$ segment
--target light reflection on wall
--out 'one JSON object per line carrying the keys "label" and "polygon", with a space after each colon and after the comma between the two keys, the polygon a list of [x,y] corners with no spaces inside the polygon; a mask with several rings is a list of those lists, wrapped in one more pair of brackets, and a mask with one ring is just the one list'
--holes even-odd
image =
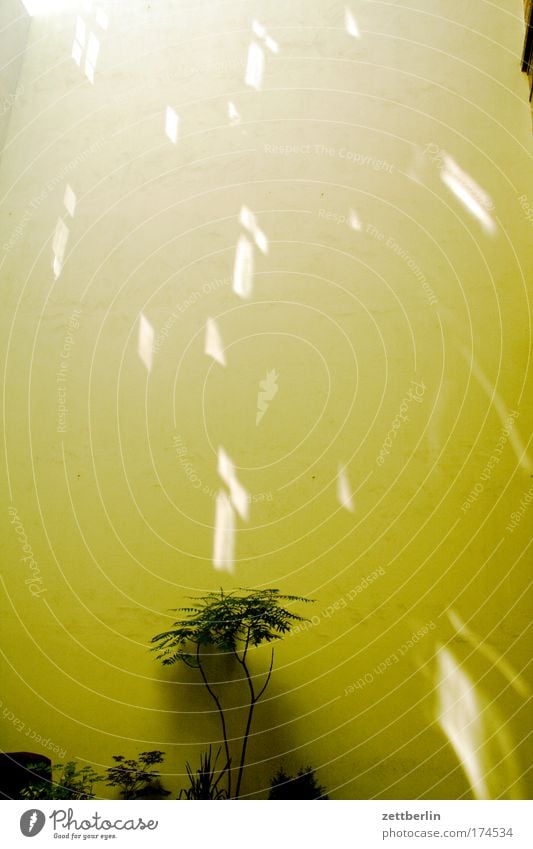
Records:
{"label": "light reflection on wall", "polygon": [[224,490],[220,490],[216,501],[213,555],[213,566],[217,569],[232,572],[234,565],[235,535],[235,510],[243,520],[247,521],[249,517],[249,494],[239,481],[236,474],[234,463],[221,446],[218,452],[218,463],[217,470],[220,477],[229,489],[229,496]]}
{"label": "light reflection on wall", "polygon": [[245,78],[245,84],[257,90],[261,89],[264,71],[264,53],[261,47],[254,42],[252,42],[249,47],[248,51]]}
{"label": "light reflection on wall", "polygon": [[361,38],[360,30],[356,20],[353,14],[350,9],[346,6],[345,13],[345,27],[348,34],[356,38]]}
{"label": "light reflection on wall", "polygon": [[[69,237],[70,233],[69,228],[61,217],[59,216],[54,234],[52,247],[53,259],[52,266],[55,279],[58,279],[62,271]],[[73,218],[75,214],[77,202],[76,196],[71,186],[67,182],[65,189],[63,199],[63,204],[68,214]]]}
{"label": "light reflection on wall", "polygon": [[265,55],[263,47],[266,47],[272,54],[279,54],[279,45],[267,32],[265,27],[258,21],[254,20],[252,24],[252,31],[256,39],[260,41],[262,45],[258,44],[257,41],[252,41],[248,49],[245,77],[245,84],[257,90],[261,88],[263,80],[265,63]]}
{"label": "light reflection on wall", "polygon": [[177,144],[179,121],[179,117],[173,108],[169,106],[167,106],[165,114],[165,132],[167,136],[173,144]]}
{"label": "light reflection on wall", "polygon": [[100,41],[92,32],[89,37],[85,62],[85,72],[87,77],[91,83],[94,83],[95,71],[96,66],[100,49]]}
{"label": "light reflection on wall", "polygon": [[75,26],[75,32],[72,50],[72,57],[78,66],[80,66],[82,57],[86,42],[86,25],[84,20],[80,17],[78,17]]}
{"label": "light reflection on wall", "polygon": [[461,346],[460,350],[463,357],[470,367],[475,378],[490,400],[494,407],[500,419],[501,424],[506,429],[511,421],[512,423],[509,429],[509,441],[520,465],[527,473],[533,472],[533,466],[527,454],[526,448],[518,432],[515,424],[512,418],[511,413],[503,399],[486,375],[475,359],[465,347]]}
{"label": "light reflection on wall", "polygon": [[448,617],[457,634],[464,638],[472,647],[480,652],[493,666],[497,668],[506,679],[518,695],[525,699],[531,697],[531,690],[527,683],[506,658],[495,650],[490,644],[483,642],[479,636],[461,620],[458,614],[451,609],[448,613]]}
{"label": "light reflection on wall", "polygon": [[[241,234],[237,242],[233,278],[233,291],[243,298],[247,298],[251,295],[254,266],[254,257],[252,244],[246,235]],[[259,227],[255,216],[247,206],[243,205],[240,210],[239,221],[242,226],[253,239],[256,246],[264,255],[268,254],[268,239],[263,230]]]}
{"label": "light reflection on wall", "polygon": [[492,202],[490,198],[468,174],[462,170],[452,157],[445,155],[440,177],[444,183],[462,203],[468,211],[476,217],[486,232],[492,234],[497,230],[495,223],[488,210],[492,208]]}
{"label": "light reflection on wall", "polygon": [[221,446],[218,453],[218,472],[221,478],[229,488],[231,502],[239,515],[243,520],[247,521],[249,517],[249,495],[247,491],[238,480],[234,464],[223,448]]}
{"label": "light reflection on wall", "polygon": [[109,18],[106,12],[102,9],[98,7],[95,11],[95,16],[96,22],[102,29],[107,30],[109,23]]}
{"label": "light reflection on wall", "polygon": [[337,498],[341,506],[349,512],[353,513],[355,510],[353,495],[346,470],[344,466],[339,465],[337,479]]}
{"label": "light reflection on wall", "polygon": [[43,17],[49,15],[58,13],[68,9],[71,4],[72,0],[21,0],[22,3],[29,15],[33,17],[41,16]]}
{"label": "light reflection on wall", "polygon": [[227,111],[228,117],[232,126],[234,126],[240,123],[241,117],[235,105],[232,101],[228,101],[227,107]]}
{"label": "light reflection on wall", "polygon": [[66,248],[69,236],[69,229],[60,216],[57,222],[53,240],[52,250],[53,252],[53,263],[52,265],[55,278],[58,279],[61,273],[63,267]]}
{"label": "light reflection on wall", "polygon": [[348,221],[350,228],[355,231],[362,231],[362,225],[360,220],[356,213],[353,209],[350,209]]}
{"label": "light reflection on wall", "polygon": [[217,325],[214,319],[208,317],[206,325],[205,350],[206,355],[210,356],[222,366],[226,366],[226,361],[220,333]]}
{"label": "light reflection on wall", "polygon": [[[84,70],[86,77],[94,85],[96,66],[100,52],[101,42],[94,32],[89,30],[90,24],[79,15],[76,20],[74,39],[71,54],[76,64],[80,67],[82,66],[83,57],[85,52]],[[104,30],[108,30],[109,18],[102,8],[98,7],[95,10],[95,24]],[[84,3],[84,9],[87,14],[92,14],[92,3]]]}
{"label": "light reflection on wall", "polygon": [[66,209],[71,217],[74,217],[75,213],[77,200],[74,192],[68,183],[65,188],[64,198],[63,202]]}
{"label": "light reflection on wall", "polygon": [[153,359],[154,328],[142,312],[139,319],[138,348],[138,353],[141,360],[146,367],[148,372],[150,372],[152,367]]}
{"label": "light reflection on wall", "polygon": [[233,275],[233,290],[240,298],[248,298],[252,292],[252,286],[254,266],[253,247],[248,238],[241,234],[237,243]]}
{"label": "light reflection on wall", "polygon": [[250,234],[253,238],[256,245],[262,253],[266,255],[268,252],[268,240],[265,234],[258,225],[257,221],[254,214],[247,207],[243,205],[240,212],[239,219],[242,225]]}
{"label": "light reflection on wall", "polygon": [[215,524],[213,554],[213,565],[217,570],[226,571],[230,573],[234,572],[234,560],[235,514],[231,503],[226,493],[221,490],[217,496],[215,512]]}
{"label": "light reflection on wall", "polygon": [[435,684],[437,696],[436,717],[438,723],[452,746],[468,780],[472,793],[476,799],[521,798],[519,774],[513,752],[514,744],[504,720],[494,704],[475,686],[466,670],[461,666],[449,649],[439,645],[436,656],[436,680]]}
{"label": "light reflection on wall", "polygon": [[266,47],[273,53],[275,54],[279,53],[279,47],[277,43],[268,33],[265,27],[257,19],[252,22],[252,30],[256,37],[263,42]]}

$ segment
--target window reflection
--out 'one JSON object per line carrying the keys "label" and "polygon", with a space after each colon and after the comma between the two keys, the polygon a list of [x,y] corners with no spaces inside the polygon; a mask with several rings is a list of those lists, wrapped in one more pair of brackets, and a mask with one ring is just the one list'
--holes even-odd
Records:
{"label": "window reflection", "polygon": [[234,568],[235,528],[235,514],[231,503],[226,493],[222,490],[217,494],[215,513],[215,524],[212,562],[215,569],[228,572],[233,574]]}
{"label": "window reflection", "polygon": [[226,366],[226,362],[224,350],[219,330],[217,325],[214,319],[208,317],[206,325],[205,353],[213,358],[217,362],[223,366]]}
{"label": "window reflection", "polygon": [[67,244],[69,236],[69,229],[61,217],[57,222],[53,240],[53,244],[52,248],[53,252],[53,270],[56,281],[58,279],[62,271]]}
{"label": "window reflection", "polygon": [[352,490],[350,485],[345,467],[339,464],[337,479],[337,498],[341,506],[349,512],[353,513],[355,509]]}
{"label": "window reflection", "polygon": [[142,312],[139,321],[138,348],[138,353],[141,360],[149,373],[151,371],[153,360],[153,353],[154,331],[153,327]]}
{"label": "window reflection", "polygon": [[173,108],[167,105],[165,116],[165,131],[167,136],[173,144],[177,144],[179,121],[179,117]]}

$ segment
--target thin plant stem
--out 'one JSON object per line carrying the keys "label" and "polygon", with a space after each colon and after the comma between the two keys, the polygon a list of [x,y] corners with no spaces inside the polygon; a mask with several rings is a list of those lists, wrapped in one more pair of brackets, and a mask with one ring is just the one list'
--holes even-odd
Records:
{"label": "thin plant stem", "polygon": [[244,659],[238,659],[244,670],[246,675],[251,697],[246,726],[244,735],[238,774],[235,798],[239,797],[246,757],[246,753],[253,715],[255,706],[267,688],[272,673],[274,656],[274,651],[272,648],[270,666],[265,683],[258,694],[256,696],[253,686],[253,681],[246,663]]}
{"label": "thin plant stem", "polygon": [[226,753],[227,763],[228,781],[228,797],[231,797],[231,757],[229,747],[226,724],[223,708],[216,694],[212,689],[209,683],[202,665],[200,655],[200,646],[198,642],[196,649],[196,657],[199,669],[205,686],[215,703],[220,717],[223,735],[225,752]]}
{"label": "thin plant stem", "polygon": [[273,668],[274,653],[274,649],[272,649],[271,654],[271,660],[269,670],[264,684],[262,688],[257,696],[255,700],[257,703],[265,691],[267,687],[271,677]]}
{"label": "thin plant stem", "polygon": [[237,784],[235,794],[235,798],[239,798],[241,784],[243,775],[247,746],[256,700],[251,677],[245,661],[240,661],[244,669],[247,679],[251,695],[250,703],[245,731],[243,739],[240,762],[237,777]]}

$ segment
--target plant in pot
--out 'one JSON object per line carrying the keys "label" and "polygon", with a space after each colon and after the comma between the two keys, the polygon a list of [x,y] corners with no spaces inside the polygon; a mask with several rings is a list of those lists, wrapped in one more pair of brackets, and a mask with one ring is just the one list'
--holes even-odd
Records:
{"label": "plant in pot", "polygon": [[[227,593],[222,589],[217,593],[209,593],[194,600],[197,604],[174,611],[183,614],[168,631],[156,635],[151,639],[158,658],[165,666],[181,662],[198,671],[205,687],[216,707],[221,726],[225,758],[225,763],[222,772],[226,779],[225,798],[236,798],[240,796],[248,742],[255,708],[270,682],[274,661],[274,649],[271,650],[270,663],[261,686],[256,684],[249,665],[249,649],[278,640],[291,629],[292,623],[306,619],[284,607],[283,603],[306,602],[311,600],[297,596],[281,594],[278,589],[253,590],[242,589]],[[233,770],[226,716],[222,702],[206,672],[204,651],[214,649],[222,654],[231,656],[241,669],[248,688],[247,714],[237,766]],[[207,777],[211,788],[216,781],[215,793],[219,789],[220,776],[216,778],[210,750],[205,756],[196,776],[202,779],[204,790]],[[194,795],[195,787],[191,779],[195,777],[189,767],[188,773],[191,784],[187,798],[206,798]],[[235,770],[235,787],[232,774]],[[223,798],[219,795],[207,798]]]}

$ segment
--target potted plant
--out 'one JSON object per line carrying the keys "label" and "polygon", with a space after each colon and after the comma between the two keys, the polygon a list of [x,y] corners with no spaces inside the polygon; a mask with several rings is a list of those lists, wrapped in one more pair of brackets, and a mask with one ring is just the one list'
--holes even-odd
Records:
{"label": "potted plant", "polygon": [[[306,602],[311,600],[297,596],[281,594],[278,589],[253,590],[243,589],[232,592],[226,592],[222,589],[195,599],[196,604],[175,610],[183,614],[169,630],[156,635],[151,639],[158,658],[165,666],[181,662],[198,671],[209,695],[216,706],[221,726],[226,761],[223,772],[226,777],[226,796],[229,800],[240,796],[248,742],[255,708],[270,682],[274,661],[274,651],[272,647],[269,667],[261,686],[256,685],[249,664],[249,650],[265,643],[272,643],[288,632],[295,621],[305,621],[303,617],[284,607],[283,603]],[[223,654],[230,655],[243,671],[249,694],[246,720],[236,774],[235,789],[232,780],[232,761],[228,736],[226,717],[221,700],[207,676],[203,654],[204,650],[213,648]]]}

